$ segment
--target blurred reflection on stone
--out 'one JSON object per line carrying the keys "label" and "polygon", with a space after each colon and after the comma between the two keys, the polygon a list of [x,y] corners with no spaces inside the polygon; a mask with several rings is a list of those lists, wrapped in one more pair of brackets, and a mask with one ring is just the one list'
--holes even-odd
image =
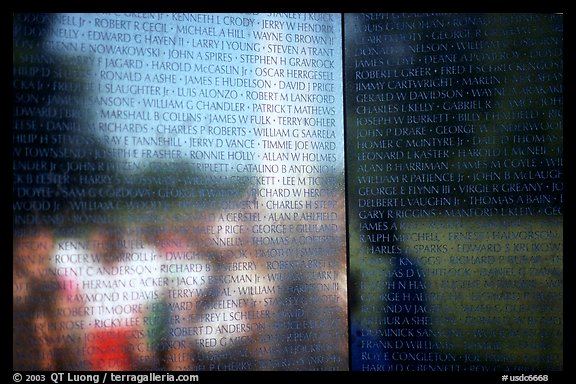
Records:
{"label": "blurred reflection on stone", "polygon": [[76,317],[80,342],[79,351],[87,370],[137,370],[155,366],[157,362],[147,343],[145,317],[150,310],[150,301],[158,294],[150,287],[159,282],[159,268],[156,264],[153,250],[140,239],[124,235],[124,228],[96,226],[83,238],[63,238],[58,240],[53,255],[53,268],[61,274],[65,275],[72,288],[67,291],[66,304],[71,308],[67,312]]}
{"label": "blurred reflection on stone", "polygon": [[49,262],[54,241],[52,232],[47,228],[32,228],[14,239],[13,248],[13,366],[15,370],[37,370],[58,369],[60,363],[58,359],[62,344],[58,334],[56,306],[60,290],[57,278],[49,273]]}

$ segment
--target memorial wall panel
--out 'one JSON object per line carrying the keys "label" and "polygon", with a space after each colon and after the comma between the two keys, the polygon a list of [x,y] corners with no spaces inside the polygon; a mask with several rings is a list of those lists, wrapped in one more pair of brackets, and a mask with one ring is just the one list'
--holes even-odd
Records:
{"label": "memorial wall panel", "polygon": [[510,371],[561,370],[563,366],[563,28],[560,14],[345,14],[346,127],[351,289],[351,369],[367,371]]}
{"label": "memorial wall panel", "polygon": [[14,14],[13,108],[14,344],[13,369],[118,370],[343,370],[348,368],[346,253],[344,193],[343,104],[341,14],[155,14]]}

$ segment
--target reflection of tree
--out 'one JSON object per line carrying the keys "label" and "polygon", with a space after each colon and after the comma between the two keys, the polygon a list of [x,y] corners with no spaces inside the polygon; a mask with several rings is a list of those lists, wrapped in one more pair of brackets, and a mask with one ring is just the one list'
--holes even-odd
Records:
{"label": "reflection of tree", "polygon": [[41,223],[60,226],[112,222],[134,215],[190,208],[197,209],[207,206],[207,201],[214,206],[232,198],[246,190],[246,185],[232,185],[224,179],[194,171],[191,164],[183,162],[154,163],[131,173],[122,172],[110,149],[98,134],[91,117],[95,110],[88,102],[90,68],[82,66],[89,61],[75,62],[65,55],[44,48],[53,23],[54,14],[14,14],[13,109],[13,170],[14,224],[21,227]]}
{"label": "reflection of tree", "polygon": [[[65,224],[64,214],[75,209],[73,205],[83,201],[103,201],[101,195],[91,196],[92,188],[101,186],[106,177],[113,177],[114,173],[110,159],[102,156],[105,151],[104,145],[87,129],[86,121],[82,118],[86,86],[84,75],[89,68],[77,68],[73,71],[62,70],[72,65],[63,58],[44,48],[45,40],[52,26],[54,14],[15,14],[13,32],[14,51],[13,58],[13,169],[14,224],[19,226],[33,224]],[[74,77],[63,77],[63,73]]]}

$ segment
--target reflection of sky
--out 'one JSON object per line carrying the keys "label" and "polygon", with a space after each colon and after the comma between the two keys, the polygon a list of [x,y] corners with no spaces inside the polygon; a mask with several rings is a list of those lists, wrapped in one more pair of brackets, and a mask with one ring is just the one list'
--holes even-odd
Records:
{"label": "reflection of sky", "polygon": [[[335,171],[343,169],[342,79],[340,17],[334,15],[330,22],[309,20],[303,15],[280,17],[267,14],[219,14],[209,15],[187,14],[60,14],[56,19],[50,36],[45,43],[71,67],[77,67],[70,73],[83,73],[81,65],[88,65],[85,81],[90,92],[84,101],[87,130],[99,136],[117,159],[139,162],[186,159],[198,163],[216,163],[222,171],[263,173],[258,164],[295,164],[328,165]],[[307,79],[287,76],[288,71],[311,70],[324,72],[330,80],[299,81]],[[319,59],[334,66],[330,69],[307,66],[303,59]],[[317,118],[330,119],[329,127],[320,127],[306,124],[318,122]],[[323,137],[304,137],[308,132],[324,129]],[[302,100],[312,93],[325,102]],[[308,32],[305,27],[313,25],[325,27]],[[256,164],[238,169],[238,164]],[[268,138],[259,135],[265,128]],[[311,157],[303,157],[304,153],[312,153]]]}

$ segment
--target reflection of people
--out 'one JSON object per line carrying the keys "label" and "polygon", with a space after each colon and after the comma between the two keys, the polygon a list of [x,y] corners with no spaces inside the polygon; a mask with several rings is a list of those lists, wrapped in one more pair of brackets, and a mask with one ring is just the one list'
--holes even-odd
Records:
{"label": "reflection of people", "polygon": [[24,234],[14,239],[13,256],[13,370],[51,370],[58,369],[56,335],[50,323],[56,318],[55,308],[56,298],[58,294],[57,283],[48,270],[54,239],[51,231],[46,228],[34,228],[29,230]]}
{"label": "reflection of people", "polygon": [[351,312],[349,329],[350,339],[350,354],[349,358],[350,362],[350,369],[353,371],[363,371],[376,370],[385,371],[389,370],[389,360],[387,355],[383,352],[382,345],[385,341],[381,331],[364,328],[360,319],[360,290],[358,286],[360,282],[359,278],[351,274],[348,287],[349,291],[348,301],[349,305],[347,309]]}
{"label": "reflection of people", "polygon": [[[386,311],[384,319],[389,335],[386,339],[390,342],[390,347],[391,364],[404,364],[408,370],[419,361],[406,360],[407,356],[416,355],[420,353],[429,353],[436,352],[435,345],[432,341],[430,329],[430,319],[426,303],[426,292],[422,270],[412,258],[405,254],[399,254],[392,259],[392,276],[387,283],[387,297],[394,301],[389,302],[394,309]],[[418,364],[416,370],[428,370],[429,364]]]}
{"label": "reflection of people", "polygon": [[[256,350],[259,344],[257,338],[258,333],[266,327],[266,313],[263,309],[263,302],[253,295],[259,286],[261,273],[258,264],[249,258],[252,253],[246,250],[224,248],[218,245],[218,233],[208,233],[207,228],[217,228],[220,223],[212,221],[220,215],[212,213],[205,213],[202,218],[194,221],[193,228],[183,226],[166,230],[156,237],[156,243],[170,287],[167,301],[170,309],[169,339],[170,351],[165,355],[167,368],[171,370],[212,370],[253,369]],[[248,244],[247,239],[228,240],[232,242]]]}
{"label": "reflection of people", "polygon": [[160,343],[162,352],[162,358],[166,368],[171,371],[182,370],[190,370],[194,362],[190,337],[186,327],[181,327],[181,323],[189,323],[189,317],[193,317],[202,296],[200,292],[207,288],[207,274],[206,270],[207,262],[201,253],[195,252],[189,247],[188,236],[182,228],[165,229],[155,234],[154,242],[158,252],[158,256],[163,264],[163,273],[167,280],[169,290],[166,294],[163,304],[168,308],[169,312],[167,321],[171,329],[167,334],[167,339]]}
{"label": "reflection of people", "polygon": [[132,370],[149,368],[158,364],[156,357],[150,346],[147,330],[148,314],[152,309],[150,304],[159,294],[156,288],[163,283],[159,276],[160,269],[156,263],[154,251],[141,241],[125,237],[119,227],[94,227],[88,240],[80,239],[61,239],[54,258],[57,267],[70,277],[77,288],[68,298],[69,303],[82,306],[81,314],[83,322],[87,370]]}
{"label": "reflection of people", "polygon": [[[361,295],[370,295],[370,293],[352,291],[351,326],[351,370],[425,370],[426,366],[421,364],[416,367],[415,361],[407,360],[413,355],[423,352],[427,353],[435,352],[435,344],[432,339],[430,329],[430,320],[426,303],[426,290],[423,271],[410,255],[404,252],[405,248],[397,238],[394,226],[390,226],[387,236],[374,237],[379,240],[371,242],[373,249],[385,249],[391,252],[387,254],[378,254],[375,258],[386,259],[390,269],[376,279],[377,289],[383,292],[375,302],[376,311],[366,315],[378,318],[379,327],[363,328],[358,320],[361,316],[356,307],[363,304],[355,301]],[[357,284],[353,280],[351,286],[358,289]],[[366,228],[377,228],[377,225],[367,225]],[[364,230],[364,234],[371,234],[369,230]],[[369,222],[376,219],[365,219]]]}

